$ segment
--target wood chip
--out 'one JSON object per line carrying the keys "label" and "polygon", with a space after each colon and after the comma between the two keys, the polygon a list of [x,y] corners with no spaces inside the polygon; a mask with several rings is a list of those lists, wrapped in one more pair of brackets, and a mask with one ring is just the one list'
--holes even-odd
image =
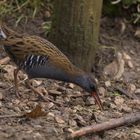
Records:
{"label": "wood chip", "polygon": [[3,98],[3,95],[1,91],[0,93],[0,100],[4,99]]}
{"label": "wood chip", "polygon": [[120,96],[116,96],[114,101],[116,105],[122,105],[124,103],[124,99]]}
{"label": "wood chip", "polygon": [[111,82],[110,81],[106,81],[105,84],[106,87],[110,87],[111,86]]}
{"label": "wood chip", "polygon": [[54,95],[61,95],[62,93],[60,91],[54,90],[49,90],[48,93]]}
{"label": "wood chip", "polygon": [[76,86],[72,83],[71,83],[67,86],[72,89]]}
{"label": "wood chip", "polygon": [[105,88],[103,87],[99,87],[99,93],[103,96],[105,96],[106,92]]}
{"label": "wood chip", "polygon": [[134,66],[132,62],[132,61],[129,60],[127,63],[129,67],[130,68],[134,68]]}
{"label": "wood chip", "polygon": [[62,124],[66,123],[65,122],[60,116],[58,117],[59,116],[55,117],[56,122]]}
{"label": "wood chip", "polygon": [[131,60],[131,57],[125,52],[123,52],[123,58],[126,60]]}

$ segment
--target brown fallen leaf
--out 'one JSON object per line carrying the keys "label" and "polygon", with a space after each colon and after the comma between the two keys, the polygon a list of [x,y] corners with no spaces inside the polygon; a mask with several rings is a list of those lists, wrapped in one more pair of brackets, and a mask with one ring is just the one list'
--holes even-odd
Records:
{"label": "brown fallen leaf", "polygon": [[44,116],[46,116],[48,112],[42,111],[42,107],[39,105],[38,105],[34,108],[36,109],[34,109],[30,112],[25,114],[26,117],[29,118],[36,118]]}

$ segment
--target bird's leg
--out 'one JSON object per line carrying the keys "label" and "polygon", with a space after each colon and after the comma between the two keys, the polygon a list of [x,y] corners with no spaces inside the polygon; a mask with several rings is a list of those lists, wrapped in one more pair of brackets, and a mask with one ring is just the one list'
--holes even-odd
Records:
{"label": "bird's leg", "polygon": [[51,99],[47,97],[44,97],[40,91],[35,88],[30,84],[30,80],[28,79],[25,81],[27,85],[33,92],[37,94],[45,101],[49,101],[54,103],[60,106],[61,104],[58,103]]}
{"label": "bird's leg", "polygon": [[15,88],[15,92],[18,98],[19,97],[20,97],[18,90],[18,75],[19,69],[15,69],[14,72],[14,80]]}

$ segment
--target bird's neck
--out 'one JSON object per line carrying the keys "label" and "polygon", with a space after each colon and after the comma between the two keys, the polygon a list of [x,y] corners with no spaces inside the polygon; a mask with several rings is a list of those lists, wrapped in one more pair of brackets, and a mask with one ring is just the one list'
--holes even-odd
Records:
{"label": "bird's neck", "polygon": [[70,82],[76,84],[80,86],[83,78],[83,75],[85,75],[85,72],[80,69],[76,67],[75,66],[75,71],[74,72],[69,74],[68,78],[68,82]]}

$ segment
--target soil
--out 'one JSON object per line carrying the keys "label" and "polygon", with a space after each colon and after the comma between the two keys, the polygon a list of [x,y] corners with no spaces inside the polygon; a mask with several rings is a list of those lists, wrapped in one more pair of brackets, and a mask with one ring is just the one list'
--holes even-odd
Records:
{"label": "soil", "polygon": [[[96,61],[96,66],[94,72],[96,73],[96,77],[98,77],[99,89],[103,91],[99,93],[102,101],[105,109],[101,111],[90,96],[81,96],[87,94],[81,89],[75,85],[57,81],[44,79],[42,81],[41,79],[33,81],[32,84],[44,92],[44,96],[52,99],[62,104],[61,107],[51,102],[45,102],[42,100],[27,87],[24,81],[26,75],[21,72],[19,75],[20,83],[19,87],[20,99],[15,94],[13,84],[13,75],[12,73],[15,67],[12,61],[5,65],[1,65],[0,70],[1,70],[0,77],[0,117],[5,116],[4,118],[0,118],[0,140],[65,140],[67,136],[70,132],[92,124],[100,123],[109,120],[113,118],[118,118],[124,116],[129,113],[136,112],[140,112],[140,39],[135,37],[134,34],[137,28],[129,24],[124,22],[125,26],[125,30],[121,32],[122,28],[121,23],[124,19],[114,19],[103,17],[101,23],[100,39],[100,43],[101,49],[97,54]],[[136,122],[136,124],[125,126],[97,134],[92,134],[81,137],[80,140],[89,140],[93,139],[98,140],[140,140],[140,124]],[[110,77],[104,79],[102,75],[104,67],[112,62],[115,58],[116,54],[118,52],[125,53],[131,57],[130,63],[132,63],[131,67],[126,61],[123,74],[119,80],[114,80]],[[44,29],[39,28],[43,20],[41,17],[30,21],[26,24],[21,23],[18,27],[14,28],[19,31],[17,32],[22,32],[37,35],[44,37]],[[41,106],[44,112],[47,112],[47,114],[36,118],[22,117],[7,117],[5,115],[26,114],[34,109],[37,105]],[[129,94],[132,98],[113,88],[118,86]],[[7,21],[11,27],[15,20],[7,20]],[[5,52],[1,55],[1,59],[5,56]],[[96,121],[94,120],[96,115]]]}

